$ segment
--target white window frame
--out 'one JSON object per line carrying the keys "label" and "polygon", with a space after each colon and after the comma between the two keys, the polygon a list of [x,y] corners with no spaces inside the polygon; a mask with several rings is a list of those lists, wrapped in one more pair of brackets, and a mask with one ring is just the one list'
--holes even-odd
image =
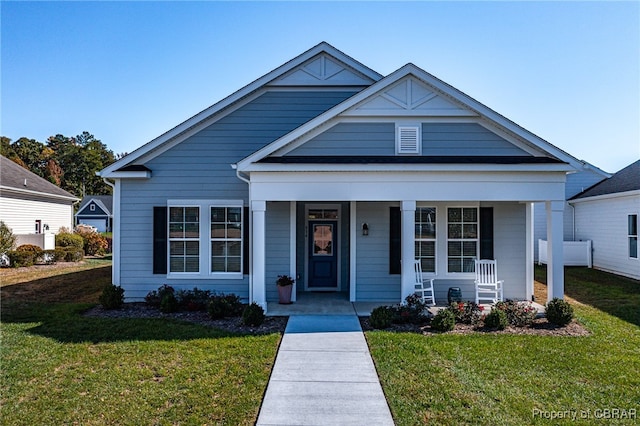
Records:
{"label": "white window frame", "polygon": [[96,208],[95,204],[90,204],[89,209],[91,212],[95,212]]}
{"label": "white window frame", "polygon": [[[480,224],[479,209],[479,205],[451,205],[445,207],[445,220],[446,226],[445,230],[446,234],[446,246],[445,244],[446,262],[445,266],[448,275],[453,275],[457,276],[468,275],[470,276],[474,274],[474,271],[449,271],[449,242],[457,241],[461,241],[464,249],[464,242],[475,241],[476,245],[476,259],[479,255],[479,242],[480,244],[479,232]],[[463,232],[461,238],[449,238],[449,209],[461,209],[462,218],[464,218],[464,209],[476,209],[476,238],[464,238],[464,224],[466,223],[470,224],[475,222],[464,222],[464,220],[459,224],[462,224]],[[464,251],[462,257],[464,260]]]}
{"label": "white window frame", "polygon": [[[434,246],[434,271],[426,271],[423,267],[423,275],[433,276],[437,275],[438,269],[438,241],[437,241],[439,232],[438,231],[438,211],[439,209],[435,206],[416,206],[416,219],[415,224],[416,228],[422,224],[422,222],[417,220],[418,218],[418,212],[422,209],[433,209],[434,213],[435,233],[435,238],[429,238],[417,237],[415,232],[414,235],[414,239],[415,245],[420,242],[433,242]],[[415,258],[420,260],[424,257],[419,256],[416,249]]]}
{"label": "white window frame", "polygon": [[[168,238],[167,247],[167,279],[243,279],[244,257],[244,224],[244,204],[243,200],[227,200],[171,199],[167,201],[167,208],[176,207],[199,207],[199,272],[170,272],[170,246],[171,238]],[[240,208],[241,216],[240,228],[241,240],[240,263],[240,272],[211,272],[212,255],[211,250],[211,207],[236,207]],[[167,229],[168,232],[170,217],[170,210],[168,209]]]}
{"label": "white window frame", "polygon": [[[216,203],[210,205],[208,209],[209,227],[209,231],[208,235],[210,252],[209,253],[209,270],[210,275],[218,277],[223,276],[221,275],[233,277],[239,273],[242,277],[243,271],[243,221],[244,219],[243,204],[234,206],[228,205],[220,205]],[[232,242],[240,242],[240,255],[239,257],[240,267],[239,271],[230,272],[226,271],[220,272],[216,272],[212,271],[213,267],[213,255],[211,247],[212,243],[217,241]],[[228,209],[236,208],[240,210],[240,218],[239,222],[240,226],[240,238],[231,238],[227,236],[223,238],[217,237],[215,238],[211,236],[211,225],[214,225],[211,221],[211,210],[214,208],[221,208],[225,209],[225,216],[228,214]],[[225,219],[225,222],[217,222],[227,225],[238,222],[230,222]],[[228,231],[228,227],[225,225],[225,230]],[[228,255],[224,258],[228,260],[229,256]]]}
{"label": "white window frame", "polygon": [[[640,256],[640,247],[638,246],[640,221],[639,220],[640,216],[636,213],[631,213],[627,215],[627,255],[629,259],[637,260],[640,259],[639,254]],[[635,256],[631,256],[631,240],[635,238],[636,244],[636,251]],[[631,234],[629,227],[633,216],[635,216],[635,234]]]}
{"label": "white window frame", "polygon": [[[202,271],[201,262],[200,260],[202,256],[202,246],[201,242],[202,238],[202,210],[200,206],[191,202],[192,203],[187,203],[168,205],[167,218],[167,269],[168,275],[192,276],[199,275]],[[199,263],[198,264],[198,271],[171,271],[171,243],[176,241],[182,241],[184,242],[189,241],[193,242],[197,240],[199,249],[198,254]],[[171,237],[171,208],[180,208],[184,209],[189,208],[198,208],[198,238],[191,238],[183,237],[181,238]]]}

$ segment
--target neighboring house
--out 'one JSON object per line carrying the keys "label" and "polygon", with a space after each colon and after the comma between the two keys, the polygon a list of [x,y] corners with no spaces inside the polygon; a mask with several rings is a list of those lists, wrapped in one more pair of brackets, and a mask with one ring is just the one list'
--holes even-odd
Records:
{"label": "neighboring house", "polygon": [[112,232],[112,213],[113,197],[109,195],[90,195],[83,198],[76,214],[75,215],[75,224],[77,225],[82,224],[92,226],[96,228],[98,232]]}
{"label": "neighboring house", "polygon": [[[568,174],[565,187],[565,196],[567,200],[595,184],[611,176],[611,174],[605,172],[591,164],[577,159],[575,160],[579,165],[578,171]],[[546,213],[545,203],[534,203],[534,260],[539,260],[538,247],[538,240],[547,240]],[[574,229],[574,214],[572,206],[566,203],[564,213],[564,241],[576,241]]]}
{"label": "neighboring house", "polygon": [[640,279],[640,254],[638,246],[638,235],[640,211],[640,159],[607,179],[589,188],[570,199],[569,202],[575,210],[575,231],[576,239],[592,240],[593,254],[593,267],[598,269],[633,278]]}
{"label": "neighboring house", "polygon": [[12,230],[13,234],[18,236],[17,244],[34,244],[46,249],[52,248],[55,243],[54,239],[48,236],[58,233],[61,227],[73,229],[73,203],[80,200],[68,192],[40,177],[3,156],[0,156],[0,219]]}
{"label": "neighboring house", "polygon": [[101,171],[100,176],[115,180],[113,282],[123,286],[127,300],[138,300],[163,284],[185,289],[195,287],[236,294],[267,309],[267,301],[277,301],[276,276],[287,273],[297,279],[294,297],[301,292],[335,291],[352,301],[399,302],[414,292],[414,259],[420,259],[425,278],[435,278],[436,302],[444,302],[449,286],[461,287],[464,299],[473,300],[474,258],[496,258],[505,298],[531,299],[533,289],[533,203],[546,202],[551,251],[548,270],[549,297],[564,297],[563,245],[566,174],[584,167],[571,156],[411,63],[385,77],[323,42],[191,118]]}

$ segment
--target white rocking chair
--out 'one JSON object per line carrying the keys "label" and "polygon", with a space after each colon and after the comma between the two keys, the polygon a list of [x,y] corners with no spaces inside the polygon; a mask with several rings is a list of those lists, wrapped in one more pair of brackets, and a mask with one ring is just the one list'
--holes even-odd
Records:
{"label": "white rocking chair", "polygon": [[488,301],[492,304],[503,300],[503,280],[497,280],[497,267],[496,260],[475,260],[475,290],[476,294],[475,301],[479,305],[481,300]]}
{"label": "white rocking chair", "polygon": [[433,279],[428,280],[429,282],[426,286],[422,276],[421,262],[417,259],[414,264],[415,272],[415,292],[420,298],[421,296],[422,301],[429,305],[436,305],[433,286]]}

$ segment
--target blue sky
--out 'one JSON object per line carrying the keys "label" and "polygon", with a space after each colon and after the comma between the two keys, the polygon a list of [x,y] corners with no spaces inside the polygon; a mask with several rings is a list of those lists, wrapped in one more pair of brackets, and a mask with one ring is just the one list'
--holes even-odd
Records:
{"label": "blue sky", "polygon": [[611,173],[640,158],[640,2],[205,2],[0,2],[1,23],[1,109],[0,134],[15,140],[23,136],[43,141],[57,133],[72,136],[88,130],[115,152],[130,152],[323,40],[385,76],[410,61],[560,148]]}

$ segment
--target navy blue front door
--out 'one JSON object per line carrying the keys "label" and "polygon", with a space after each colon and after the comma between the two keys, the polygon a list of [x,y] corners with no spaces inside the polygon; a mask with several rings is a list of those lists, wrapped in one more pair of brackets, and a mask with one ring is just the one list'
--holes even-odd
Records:
{"label": "navy blue front door", "polygon": [[308,264],[309,268],[308,289],[324,289],[329,290],[338,288],[337,275],[337,222],[323,221],[310,221],[308,225],[309,227],[309,255]]}

